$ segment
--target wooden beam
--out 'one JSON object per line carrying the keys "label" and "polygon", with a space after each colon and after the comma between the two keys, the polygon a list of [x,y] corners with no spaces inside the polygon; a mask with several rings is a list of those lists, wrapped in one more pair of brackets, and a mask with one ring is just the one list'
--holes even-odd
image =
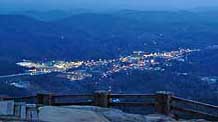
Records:
{"label": "wooden beam", "polygon": [[192,115],[199,116],[197,117],[201,116],[206,119],[209,120],[214,120],[218,121],[218,116],[212,115],[204,112],[192,110],[193,109],[189,109],[177,107],[172,107],[171,106],[172,110],[178,111],[184,113],[186,113]]}
{"label": "wooden beam", "polygon": [[122,106],[133,107],[131,106],[135,107],[142,106],[140,107],[154,106],[154,103],[150,103],[138,102],[111,102],[109,105],[113,107],[114,106]]}
{"label": "wooden beam", "polygon": [[172,97],[172,99],[173,101],[182,102],[186,104],[190,104],[202,106],[214,109],[218,109],[218,106],[208,104],[200,102],[195,101],[182,98],[178,97]]}

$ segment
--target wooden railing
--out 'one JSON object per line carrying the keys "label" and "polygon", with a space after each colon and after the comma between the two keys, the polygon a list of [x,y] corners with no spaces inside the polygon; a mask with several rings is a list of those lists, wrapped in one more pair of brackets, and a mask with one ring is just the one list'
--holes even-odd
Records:
{"label": "wooden railing", "polygon": [[177,97],[172,94],[168,92],[158,92],[155,94],[110,94],[109,92],[103,91],[98,91],[93,94],[89,94],[67,95],[63,95],[43,94],[39,94],[35,96],[31,96],[15,98],[9,98],[11,97],[6,98],[2,98],[2,100],[13,100],[18,102],[22,102],[33,103],[39,105],[39,106],[44,105],[62,106],[73,105],[90,105],[104,107],[115,107],[119,106],[126,107],[138,107],[143,108],[150,107],[154,108],[155,112],[167,115],[169,115],[177,119],[182,118],[187,118],[191,119],[196,118],[201,118],[209,120],[218,121],[218,106],[203,103],[195,101],[185,99]]}
{"label": "wooden railing", "polygon": [[195,118],[207,118],[209,120],[218,120],[218,106],[216,106],[195,101],[186,99],[173,96],[172,99],[171,107],[171,111],[173,111],[174,115],[176,115],[179,119],[179,115],[181,114],[175,114],[181,112],[184,114],[188,114],[192,116],[193,118],[193,114]]}

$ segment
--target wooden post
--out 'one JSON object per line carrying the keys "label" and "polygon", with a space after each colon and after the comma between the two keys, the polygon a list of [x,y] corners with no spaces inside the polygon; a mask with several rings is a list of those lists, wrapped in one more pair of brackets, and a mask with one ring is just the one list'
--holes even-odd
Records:
{"label": "wooden post", "polygon": [[52,98],[52,94],[37,94],[37,104],[46,105],[53,105],[54,101],[53,96]]}
{"label": "wooden post", "polygon": [[158,92],[156,93],[155,104],[155,110],[157,113],[166,114],[164,115],[169,115],[171,110],[170,111],[171,107],[171,104],[170,106],[171,102],[171,98],[173,94],[169,92],[161,91],[162,92]]}
{"label": "wooden post", "polygon": [[94,104],[95,106],[104,107],[109,107],[109,92],[105,91],[96,91],[94,97]]}

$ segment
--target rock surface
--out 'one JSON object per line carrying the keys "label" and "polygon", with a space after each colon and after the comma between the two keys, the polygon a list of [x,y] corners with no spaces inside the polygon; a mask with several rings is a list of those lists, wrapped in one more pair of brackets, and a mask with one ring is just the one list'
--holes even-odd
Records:
{"label": "rock surface", "polygon": [[49,107],[44,107],[40,109],[39,115],[39,119],[43,121],[50,122],[110,122],[103,116],[95,112],[91,111],[82,110],[78,109],[74,109],[58,107],[51,107],[47,106]]}
{"label": "rock surface", "polygon": [[196,120],[184,121],[186,120],[177,121],[169,117],[162,115],[156,114],[148,115],[144,116],[144,115],[131,114],[125,113],[119,110],[107,108],[103,108],[90,106],[75,106],[59,107],[55,107],[47,106],[39,109],[39,120],[49,122],[207,122],[204,120]]}

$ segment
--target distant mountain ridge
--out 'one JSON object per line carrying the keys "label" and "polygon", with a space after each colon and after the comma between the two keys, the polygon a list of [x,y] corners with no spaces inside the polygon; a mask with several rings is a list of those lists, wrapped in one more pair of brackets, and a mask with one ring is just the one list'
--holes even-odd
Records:
{"label": "distant mountain ridge", "polygon": [[[215,31],[218,27],[215,20],[206,20],[197,14],[193,14],[188,12],[143,12],[131,11],[133,12],[108,14],[90,13],[73,15],[69,17],[55,21],[47,22],[38,20],[28,16],[22,15],[0,15],[0,33],[1,37],[0,42],[0,54],[1,58],[13,58],[17,59],[26,58],[34,59],[57,58],[73,58],[77,59],[88,58],[105,58],[116,57],[116,56],[129,53],[135,50],[146,50],[150,51],[165,49],[163,50],[175,49],[181,47],[201,47],[215,43],[214,38],[216,38],[217,33]],[[6,47],[10,46],[10,48]]]}
{"label": "distant mountain ridge", "polygon": [[41,11],[32,10],[20,11],[1,11],[0,14],[9,15],[22,15],[27,16],[43,21],[52,21],[65,18],[71,16],[75,14],[88,13],[92,11],[87,9],[82,9],[66,10],[60,10],[56,9],[58,10],[53,9],[55,10]]}

